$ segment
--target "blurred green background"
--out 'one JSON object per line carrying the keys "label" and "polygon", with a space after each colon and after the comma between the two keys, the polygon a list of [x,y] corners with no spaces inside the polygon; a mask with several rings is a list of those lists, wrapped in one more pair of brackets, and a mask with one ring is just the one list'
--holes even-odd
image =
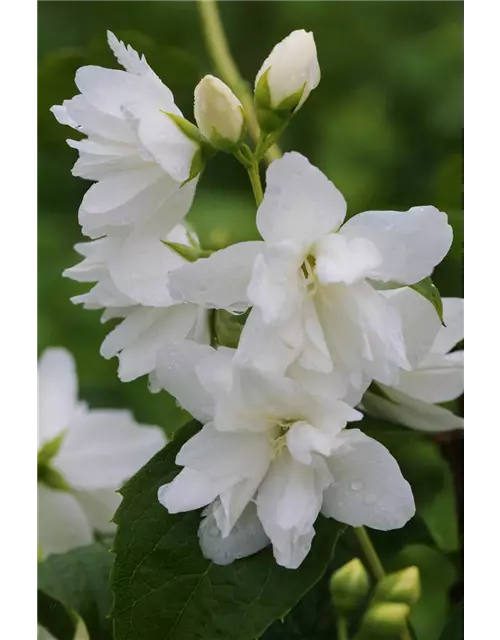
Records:
{"label": "blurred green background", "polygon": [[[283,137],[282,148],[303,152],[330,177],[346,197],[350,214],[369,209],[404,209],[416,205],[434,204],[449,214],[455,233],[453,249],[434,275],[443,296],[462,296],[462,117],[463,2],[320,2],[307,1],[221,2],[221,12],[232,49],[243,75],[251,82],[272,47],[295,28],[314,31],[322,74],[321,82]],[[170,433],[185,417],[167,394],[149,395],[145,379],[123,385],[116,377],[117,360],[105,361],[99,354],[99,347],[109,328],[99,322],[100,313],[76,308],[68,299],[88,288],[61,277],[61,271],[79,261],[72,245],[82,240],[77,219],[79,203],[90,183],[72,177],[70,170],[77,156],[64,142],[73,131],[56,123],[48,108],[78,93],[73,81],[77,67],[87,64],[118,67],[106,44],[107,28],[145,54],[150,64],[172,91],[185,116],[192,119],[193,89],[201,77],[212,69],[202,38],[195,2],[71,2],[47,1],[39,3],[38,161],[39,217],[39,349],[60,344],[75,353],[83,397],[95,406],[130,406],[140,421],[160,424]],[[201,181],[190,217],[205,245],[217,248],[256,235],[251,191],[243,168],[233,158],[220,154],[209,165]]]}

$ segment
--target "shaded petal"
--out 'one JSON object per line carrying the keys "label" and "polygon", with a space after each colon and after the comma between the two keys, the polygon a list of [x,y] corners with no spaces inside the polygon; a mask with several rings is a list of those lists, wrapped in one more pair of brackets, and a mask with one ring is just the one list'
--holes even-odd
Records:
{"label": "shaded petal", "polygon": [[308,553],[315,533],[313,526],[321,507],[322,493],[328,481],[324,475],[318,474],[314,468],[295,462],[285,449],[273,462],[259,489],[256,501],[258,516],[273,545],[274,557],[279,565],[289,568],[298,568]]}
{"label": "shaded petal", "polygon": [[295,245],[287,243],[281,243],[265,250],[264,252],[256,256],[248,286],[248,300],[261,311],[263,321],[268,324],[287,320],[295,314],[300,312],[300,307],[306,295],[305,281],[300,272],[300,268],[303,258]]}
{"label": "shaded petal", "polygon": [[217,501],[208,508],[201,522],[198,532],[202,552],[205,557],[220,565],[231,564],[234,560],[252,555],[266,547],[270,542],[257,515],[255,504],[249,503],[227,537],[223,537],[221,531],[217,525],[213,511]]}
{"label": "shaded petal", "polygon": [[269,243],[277,243],[285,239],[292,239],[301,243],[305,250],[320,237],[337,229],[344,219],[346,212],[346,203],[342,195],[338,190],[319,169],[310,164],[307,158],[296,152],[290,152],[270,164],[266,176],[266,189],[263,200],[257,212],[257,226],[263,238]]}
{"label": "shaded petal", "polygon": [[158,501],[171,513],[176,513],[189,511],[201,508],[213,502],[218,495],[223,491],[227,490],[234,482],[234,478],[210,478],[196,470],[188,468],[184,468],[174,479],[173,481],[160,487],[158,491]]}
{"label": "shaded petal", "polygon": [[114,535],[117,526],[111,521],[121,501],[121,497],[116,491],[109,489],[102,489],[88,492],[80,491],[75,491],[74,494],[80,505],[83,509],[93,529],[105,535]]}
{"label": "shaded petal", "polygon": [[415,505],[410,485],[403,477],[396,461],[385,447],[373,439],[366,436],[357,429],[348,429],[337,436],[338,446],[327,461],[334,482],[324,491],[322,513],[326,516],[355,527],[366,526],[384,531],[403,527],[415,512]]}
{"label": "shaded petal", "polygon": [[380,292],[383,296],[387,298],[392,306],[397,309],[401,318],[403,335],[406,347],[406,355],[412,368],[416,368],[429,351],[441,327],[441,323],[434,307],[428,300],[411,288],[406,287],[399,289]]}
{"label": "shaded petal", "polygon": [[[283,325],[270,325],[263,322],[261,311],[255,306],[251,311],[243,328],[234,360],[236,364],[251,365],[264,371],[283,375],[288,367],[300,354],[302,346],[302,332],[299,318],[293,317]],[[288,335],[293,338],[287,340]]]}
{"label": "shaded petal", "polygon": [[348,239],[340,233],[331,233],[321,238],[316,244],[315,250],[316,262],[315,271],[320,282],[324,284],[331,283],[339,283],[352,284],[365,278],[377,268],[382,263],[382,257],[373,243],[363,238]]}
{"label": "shaded petal", "polygon": [[78,397],[78,385],[75,362],[70,352],[63,348],[49,348],[44,351],[39,360],[38,367],[38,416],[39,446],[53,439],[70,426],[72,420],[79,412]]}
{"label": "shaded petal", "polygon": [[228,486],[232,486],[240,480],[262,475],[262,468],[266,469],[270,462],[271,450],[270,442],[267,435],[247,433],[234,433],[220,432],[215,428],[213,423],[208,423],[200,431],[183,445],[176,458],[176,464],[194,469],[211,478],[231,478],[235,480]]}
{"label": "shaded petal", "polygon": [[183,225],[172,226],[186,215],[191,205],[195,191],[195,183],[175,190],[165,202],[160,211],[126,238],[118,251],[114,253],[109,263],[110,274],[119,290],[144,306],[168,306],[174,303],[168,287],[170,273],[186,264],[186,260],[169,247],[164,244],[163,240],[178,242],[180,237],[186,238],[186,231]]}
{"label": "shaded petal", "polygon": [[412,397],[427,403],[438,403],[451,401],[462,395],[464,391],[464,376],[463,359],[459,356],[463,356],[463,352],[455,352],[446,356],[430,354],[423,362],[420,368],[410,372],[403,372],[398,383],[395,388]]}
{"label": "shaded petal", "polygon": [[64,553],[68,550],[89,544],[93,541],[93,534],[91,526],[85,513],[75,497],[69,493],[50,489],[39,482],[38,487],[38,542],[43,558],[55,553]]}
{"label": "shaded petal", "polygon": [[172,295],[178,299],[198,304],[207,308],[226,309],[237,311],[245,311],[249,305],[246,291],[250,280],[254,259],[263,247],[263,242],[242,242],[213,253],[209,258],[202,258],[193,263],[187,264],[170,275],[170,288]]}
{"label": "shaded petal", "polygon": [[397,309],[392,306],[388,300],[366,282],[359,282],[349,287],[340,284],[323,287],[316,304],[334,365],[342,367],[349,377],[350,383],[359,388],[362,384],[363,373],[372,378],[391,385],[398,380],[399,368],[409,369],[403,336],[401,319]]}
{"label": "shaded petal", "polygon": [[194,327],[198,320],[198,309],[193,305],[178,304],[167,308],[140,308],[134,311],[108,334],[101,346],[101,355],[108,359],[118,354],[119,363],[118,375],[123,382],[127,382],[154,371],[159,363],[160,353],[166,344],[184,339]]}
{"label": "shaded petal", "polygon": [[414,429],[430,433],[448,431],[465,428],[463,418],[442,407],[421,401],[388,387],[382,386],[384,392],[390,399],[383,398],[372,393],[365,394],[363,401],[363,407],[369,414],[387,419],[397,424],[401,424]]}
{"label": "shaded petal", "polygon": [[[139,171],[121,173],[97,182],[86,192],[79,210],[79,220],[84,234],[90,237],[96,237],[108,232],[111,228],[135,225],[152,216],[162,208],[174,189],[177,188],[176,183],[156,165],[145,164],[143,169]],[[177,216],[170,221],[172,227],[180,221]]]}
{"label": "shaded petal", "polygon": [[92,411],[74,423],[66,436],[58,453],[53,460],[54,467],[60,470],[72,488],[88,491],[107,488],[118,489],[122,483],[133,475],[157,452],[166,444],[166,437],[159,427],[142,425],[138,425],[129,411],[124,410],[103,409]]}
{"label": "shaded petal", "polygon": [[413,284],[430,275],[434,267],[441,262],[450,249],[453,233],[446,214],[431,206],[412,207],[408,212],[388,211],[369,211],[358,214],[348,220],[339,233],[350,240],[363,238],[373,243],[382,257],[382,263],[372,271],[370,277],[376,280],[397,282],[403,284]]}
{"label": "shaded petal", "polygon": [[159,386],[167,391],[176,398],[177,402],[196,419],[204,424],[213,418],[214,402],[212,397],[201,383],[196,373],[196,368],[202,360],[210,356],[215,351],[208,345],[203,345],[187,340],[179,340],[165,345],[158,354],[155,376]]}
{"label": "shaded petal", "polygon": [[441,326],[435,341],[431,348],[431,352],[444,354],[449,352],[459,342],[464,339],[464,300],[460,298],[443,298],[443,317],[445,326]]}

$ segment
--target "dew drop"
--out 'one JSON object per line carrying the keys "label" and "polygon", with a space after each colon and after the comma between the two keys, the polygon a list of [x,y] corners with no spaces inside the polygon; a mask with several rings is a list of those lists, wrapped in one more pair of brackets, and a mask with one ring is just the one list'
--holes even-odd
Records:
{"label": "dew drop", "polygon": [[351,483],[351,489],[354,491],[358,491],[362,489],[364,485],[363,482],[359,481],[356,481]]}

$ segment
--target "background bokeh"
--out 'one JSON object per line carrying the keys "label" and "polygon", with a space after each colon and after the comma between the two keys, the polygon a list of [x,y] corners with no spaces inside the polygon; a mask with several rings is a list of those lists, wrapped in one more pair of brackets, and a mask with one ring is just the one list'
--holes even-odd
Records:
{"label": "background bokeh", "polygon": [[[444,296],[463,296],[462,269],[462,110],[463,2],[322,2],[305,1],[221,2],[222,16],[236,60],[246,78],[251,82],[271,47],[296,27],[314,31],[322,74],[321,82],[282,139],[282,148],[303,152],[330,177],[347,198],[350,214],[369,209],[405,209],[410,206],[434,204],[449,214],[456,235],[452,250],[433,278]],[[195,2],[46,2],[39,2],[38,164],[39,214],[39,350],[54,344],[68,347],[76,356],[83,397],[95,406],[130,406],[140,421],[160,424],[170,433],[185,417],[167,394],[149,395],[145,379],[123,385],[116,377],[117,360],[105,361],[99,354],[99,347],[109,328],[99,322],[100,314],[73,306],[69,299],[86,288],[61,276],[63,269],[79,261],[72,245],[82,240],[77,219],[78,206],[89,183],[69,173],[77,155],[64,142],[75,133],[57,123],[48,109],[77,93],[73,80],[77,67],[88,64],[117,67],[105,41],[107,28],[141,52],[172,91],[185,116],[192,119],[193,88],[204,74],[213,71],[203,43]],[[256,236],[252,195],[243,167],[231,158],[220,153],[209,165],[201,181],[190,217],[204,245],[218,247]]]}

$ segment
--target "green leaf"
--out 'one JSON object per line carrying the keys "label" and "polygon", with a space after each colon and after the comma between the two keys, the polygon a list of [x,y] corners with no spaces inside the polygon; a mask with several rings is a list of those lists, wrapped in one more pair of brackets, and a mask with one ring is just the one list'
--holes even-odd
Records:
{"label": "green leaf", "polygon": [[[108,617],[111,601],[111,595],[109,587],[109,578],[113,557],[106,546],[99,541],[91,545],[73,550],[63,554],[51,556],[46,560],[38,565],[38,589],[42,592],[43,596],[56,601],[69,610],[74,611],[83,619],[92,640],[110,640],[112,636],[111,622]],[[56,636],[60,640],[67,640],[62,636]]]}
{"label": "green leaf", "polygon": [[463,600],[454,607],[446,625],[440,637],[440,640],[464,640],[464,604]]}
{"label": "green leaf", "polygon": [[455,491],[453,476],[448,464],[443,458],[440,463],[442,482],[441,487],[435,492],[433,500],[426,500],[420,505],[419,514],[425,522],[437,546],[442,550],[448,552],[456,551],[459,547],[459,540]]}
{"label": "green leaf", "polygon": [[37,601],[37,619],[39,624],[58,640],[73,640],[75,635],[76,625],[76,619],[62,604],[42,591],[38,590]]}
{"label": "green leaf", "polygon": [[367,417],[363,421],[363,431],[383,444],[398,461],[403,475],[410,484],[415,498],[417,514],[425,523],[428,530],[438,547],[447,552],[459,549],[459,540],[455,493],[452,475],[447,461],[443,458],[439,445],[424,434]]}
{"label": "green leaf", "polygon": [[214,328],[217,344],[231,348],[237,348],[244,325],[249,314],[249,310],[244,313],[235,314],[225,310],[214,310]]}
{"label": "green leaf", "polygon": [[202,556],[197,535],[201,511],[170,515],[157,501],[158,488],[173,479],[179,470],[173,463],[180,448],[200,427],[192,421],[179,431],[173,440],[130,480],[122,489],[123,500],[115,517],[118,527],[113,550],[116,555],[111,581],[114,598],[113,611],[115,640],[195,640],[254,640],[276,619],[283,618],[297,602],[323,575],[342,526],[322,518],[316,522],[316,534],[311,552],[298,570],[288,570],[276,565],[270,547],[251,557],[239,560],[228,566],[217,566]]}
{"label": "green leaf", "polygon": [[429,301],[434,307],[443,325],[444,325],[443,314],[443,303],[438,288],[435,286],[430,277],[427,277],[417,283],[410,286],[413,289]]}
{"label": "green leaf", "polygon": [[180,243],[166,241],[162,241],[165,245],[174,251],[179,255],[185,259],[190,262],[194,262],[199,259],[209,257],[213,252],[210,250],[205,250],[198,247],[187,245]]}
{"label": "green leaf", "polygon": [[415,565],[419,568],[421,585],[421,596],[418,602],[414,605],[409,619],[416,636],[417,640],[439,640],[442,631],[446,623],[449,606],[448,593],[456,578],[456,571],[454,566],[446,556],[438,551],[424,545],[410,545],[402,550],[397,557],[395,563],[399,568]]}

